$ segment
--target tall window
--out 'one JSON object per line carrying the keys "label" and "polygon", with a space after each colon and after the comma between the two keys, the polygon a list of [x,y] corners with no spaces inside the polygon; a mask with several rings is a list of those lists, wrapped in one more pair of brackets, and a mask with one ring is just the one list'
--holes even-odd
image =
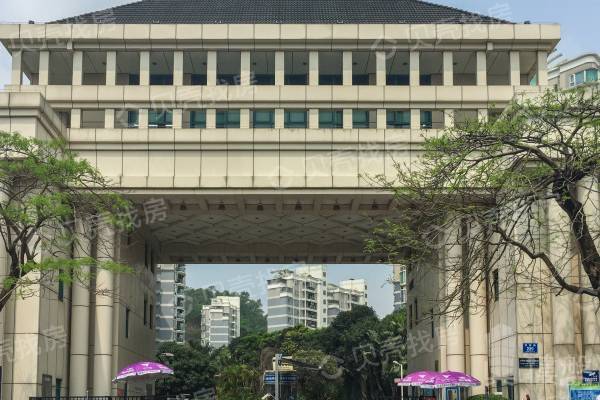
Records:
{"label": "tall window", "polygon": [[406,129],[410,128],[411,123],[410,119],[410,110],[387,110],[387,128],[399,128]]}
{"label": "tall window", "polygon": [[569,86],[572,87],[580,85],[585,83],[594,82],[598,80],[598,69],[589,69],[587,70],[581,71],[575,74],[570,75],[569,82]]}
{"label": "tall window", "polygon": [[144,294],[143,309],[143,324],[146,326],[148,322],[148,298],[147,294]]}
{"label": "tall window", "polygon": [[308,128],[307,117],[307,110],[303,109],[286,109],[284,113],[284,126],[286,129],[299,128]]}
{"label": "tall window", "polygon": [[150,304],[149,309],[149,328],[152,329],[153,329],[154,311],[154,305]]}
{"label": "tall window", "polygon": [[251,123],[252,128],[274,128],[275,124],[274,123],[274,109],[255,109],[257,110],[252,110],[251,117],[252,118]]}
{"label": "tall window", "polygon": [[336,129],[343,128],[343,110],[319,110],[319,129]]}
{"label": "tall window", "polygon": [[148,119],[149,117],[148,124],[149,128],[172,128],[172,110],[149,110]]}
{"label": "tall window", "polygon": [[499,301],[499,273],[497,269],[492,272],[492,285],[493,297],[495,302]]}
{"label": "tall window", "polygon": [[285,85],[308,85],[309,65],[309,53],[305,51],[286,51],[284,57],[284,80]]}
{"label": "tall window", "polygon": [[253,85],[274,85],[275,81],[275,53],[272,51],[255,51],[251,53],[251,72]]}
{"label": "tall window", "polygon": [[225,128],[240,128],[240,109],[233,110],[227,109],[221,109],[216,111],[216,128],[222,129]]}
{"label": "tall window", "polygon": [[125,310],[125,338],[129,338],[129,332],[130,314],[130,309],[127,307]]}

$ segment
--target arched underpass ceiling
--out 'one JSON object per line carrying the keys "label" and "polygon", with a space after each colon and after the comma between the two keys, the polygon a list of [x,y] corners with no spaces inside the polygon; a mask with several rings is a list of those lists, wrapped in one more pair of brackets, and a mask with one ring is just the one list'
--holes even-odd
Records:
{"label": "arched underpass ceiling", "polygon": [[307,262],[346,263],[369,263],[381,261],[379,256],[364,253],[364,239],[373,228],[384,219],[390,217],[393,204],[388,194],[359,195],[279,196],[274,197],[222,196],[206,197],[192,196],[167,199],[168,211],[165,218],[148,226],[161,246],[159,262],[212,263],[287,263]]}

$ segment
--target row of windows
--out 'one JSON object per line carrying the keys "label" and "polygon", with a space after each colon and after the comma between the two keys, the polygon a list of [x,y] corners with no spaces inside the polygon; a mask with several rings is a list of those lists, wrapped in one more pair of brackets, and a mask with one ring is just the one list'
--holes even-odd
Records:
{"label": "row of windows", "polygon": [[[323,129],[344,129],[344,109],[318,109],[318,128]],[[377,129],[377,109],[352,109],[352,129]],[[275,109],[252,109],[249,115],[249,127],[254,128],[275,129]],[[305,129],[309,127],[308,116],[310,112],[306,109],[284,109],[284,129]],[[411,129],[411,109],[399,109],[397,110],[386,110],[386,128],[391,129]],[[216,119],[215,124],[216,129],[235,128],[240,128],[240,109],[216,109],[215,114]],[[148,110],[148,128],[173,128],[173,111],[166,109]],[[443,129],[445,116],[443,110],[420,110],[420,117],[419,126],[423,129]],[[139,128],[139,110],[128,110],[115,110],[115,129]],[[82,110],[80,128],[105,128],[105,110]],[[182,128],[206,128],[206,109],[184,110]],[[459,125],[478,118],[478,110],[456,110],[454,116],[454,123]]]}
{"label": "row of windows", "polygon": [[574,87],[585,83],[589,83],[598,81],[598,69],[589,69],[570,75],[569,78],[569,86]]}

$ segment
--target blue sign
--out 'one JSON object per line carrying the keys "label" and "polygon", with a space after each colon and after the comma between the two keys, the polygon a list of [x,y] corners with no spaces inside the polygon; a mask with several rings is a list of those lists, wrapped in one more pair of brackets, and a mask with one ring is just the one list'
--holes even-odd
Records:
{"label": "blue sign", "polygon": [[[285,384],[293,383],[297,381],[297,376],[295,373],[285,372],[280,372],[279,375],[279,379],[280,383]],[[275,372],[273,371],[269,371],[264,373],[264,383],[269,384],[275,384]]]}
{"label": "blue sign", "polygon": [[538,343],[523,343],[522,345],[522,349],[523,353],[528,354],[537,354],[538,352]]}
{"label": "blue sign", "polygon": [[540,367],[540,363],[539,358],[519,358],[519,368],[526,369],[539,369]]}
{"label": "blue sign", "polygon": [[583,383],[587,384],[600,383],[600,371],[598,370],[584,370],[583,373]]}
{"label": "blue sign", "polygon": [[591,386],[587,387],[583,386],[575,386],[577,387],[572,386],[569,388],[570,394],[570,400],[598,400],[600,397],[600,386],[594,385],[596,386]]}

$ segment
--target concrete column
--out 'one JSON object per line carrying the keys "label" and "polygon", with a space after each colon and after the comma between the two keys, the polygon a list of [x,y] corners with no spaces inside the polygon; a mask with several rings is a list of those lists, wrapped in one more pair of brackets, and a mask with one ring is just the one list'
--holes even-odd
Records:
{"label": "concrete column", "polygon": [[450,86],[454,85],[454,74],[453,55],[453,51],[443,51],[443,82],[444,86]]}
{"label": "concrete column", "polygon": [[184,51],[174,51],[174,67],[173,84],[176,86],[183,86],[184,64]]}
{"label": "concrete column", "polygon": [[421,128],[420,113],[420,109],[412,109],[410,110],[411,118],[410,123],[411,129],[415,130],[419,130]]}
{"label": "concrete column", "polygon": [[454,125],[454,110],[452,109],[448,109],[444,110],[444,127],[447,128],[452,128]]}
{"label": "concrete column", "polygon": [[410,86],[420,86],[420,53],[417,51],[410,51]]}
{"label": "concrete column", "polygon": [[[96,274],[96,286],[97,292],[95,296],[96,303],[95,308],[94,357],[93,390],[95,396],[108,396],[112,394],[112,376],[113,372],[112,365],[113,341],[113,315],[114,279],[113,272],[99,268]],[[97,241],[97,259],[101,262],[113,261],[115,256],[115,233],[113,228],[101,223],[98,228]]]}
{"label": "concrete column", "polygon": [[[459,294],[452,299],[450,306],[451,313],[446,316],[446,333],[447,349],[446,360],[448,370],[454,371],[465,372],[465,336],[463,316],[460,307],[461,299]],[[452,225],[449,232],[447,232],[447,241],[445,247],[445,267],[454,271],[446,272],[446,277],[447,293],[451,294],[459,287],[462,278],[457,270],[457,265],[462,261],[461,228],[459,223]]]}
{"label": "concrete column", "polygon": [[275,86],[283,86],[285,83],[285,53],[282,51],[275,51]]}
{"label": "concrete column", "polygon": [[148,123],[149,113],[148,109],[140,109],[139,111],[138,120],[139,118],[138,124],[139,128],[143,129],[147,129],[148,127]]}
{"label": "concrete column", "polygon": [[353,127],[353,110],[351,109],[344,109],[343,112],[343,128],[346,129],[352,129]]}
{"label": "concrete column", "polygon": [[[488,365],[488,343],[487,320],[487,296],[485,275],[482,275],[472,281],[470,288],[469,319],[470,366],[470,374],[482,382],[481,386],[472,388],[472,395],[485,394],[485,387],[489,384]],[[473,233],[479,233],[479,227],[471,227]]]}
{"label": "concrete column", "polygon": [[249,129],[250,127],[250,110],[245,108],[244,109],[240,109],[240,128],[243,129]]}
{"label": "concrete column", "polygon": [[216,109],[212,108],[208,109],[206,109],[206,128],[209,129],[215,129],[216,127]]}
{"label": "concrete column", "polygon": [[520,86],[520,53],[517,51],[510,51],[510,84],[513,86]]}
{"label": "concrete column", "polygon": [[247,86],[251,84],[251,59],[249,51],[241,51],[240,76],[240,85]]}
{"label": "concrete column", "polygon": [[314,86],[319,84],[319,51],[311,51],[309,54],[309,85]]}
{"label": "concrete column", "polygon": [[343,54],[343,85],[346,86],[351,86],[353,83],[352,74],[353,70],[352,65],[352,51],[344,51]]}
{"label": "concrete column", "polygon": [[[90,297],[89,266],[83,266],[81,269],[81,277],[73,282],[72,289],[71,317],[70,354],[69,393],[72,396],[85,396],[86,392],[89,388],[88,383],[89,333],[90,303]],[[92,245],[89,231],[90,227],[86,227],[83,221],[77,220],[75,226],[76,231],[79,239],[77,244],[74,248],[73,258],[78,259],[91,256],[92,250]]]}
{"label": "concrete column", "polygon": [[309,112],[309,129],[318,129],[319,127],[319,110],[317,109],[310,109]]}
{"label": "concrete column", "polygon": [[146,86],[150,85],[150,51],[140,51],[140,86]]}
{"label": "concrete column", "polygon": [[71,112],[71,128],[76,129],[81,128],[81,109],[72,109]]}
{"label": "concrete column", "polygon": [[183,126],[183,110],[181,109],[173,109],[173,128],[176,129],[181,129]]}
{"label": "concrete column", "polygon": [[477,86],[487,86],[487,53],[484,51],[477,51]]}
{"label": "concrete column", "polygon": [[538,51],[537,55],[538,75],[538,86],[548,86],[548,68],[547,63],[548,53],[545,51]]}
{"label": "concrete column", "polygon": [[12,53],[11,81],[11,85],[22,85],[22,50],[14,50]]}
{"label": "concrete column", "polygon": [[217,51],[207,51],[207,86],[215,86],[217,83]]}
{"label": "concrete column", "polygon": [[386,76],[386,52],[382,51],[378,51],[376,54],[376,86],[385,86],[387,81]]}
{"label": "concrete column", "polygon": [[39,85],[48,85],[49,79],[49,55],[50,57],[49,51],[40,51],[39,56]]}
{"label": "concrete column", "polygon": [[377,129],[386,129],[387,127],[387,110],[385,109],[377,109]]}
{"label": "concrete column", "polygon": [[106,55],[106,86],[116,86],[117,62],[117,51],[108,51]]}
{"label": "concrete column", "polygon": [[77,86],[82,85],[83,77],[83,51],[73,51],[73,66],[72,85]]}
{"label": "concrete column", "polygon": [[[597,369],[600,364],[600,320],[597,313],[598,302],[588,296],[580,296],[582,314],[584,369]],[[580,182],[578,189],[578,196],[584,207],[584,211],[587,217],[587,221],[592,232],[596,232],[600,231],[600,187],[598,179],[586,178]],[[589,282],[583,270],[580,270],[581,275],[589,285]],[[596,241],[596,246],[600,247],[600,237]]]}
{"label": "concrete column", "polygon": [[276,109],[275,108],[275,112],[274,119],[275,129],[283,129],[285,124],[285,110],[280,108]]}
{"label": "concrete column", "polygon": [[113,129],[115,125],[115,110],[113,109],[105,109],[105,128],[108,129]]}

